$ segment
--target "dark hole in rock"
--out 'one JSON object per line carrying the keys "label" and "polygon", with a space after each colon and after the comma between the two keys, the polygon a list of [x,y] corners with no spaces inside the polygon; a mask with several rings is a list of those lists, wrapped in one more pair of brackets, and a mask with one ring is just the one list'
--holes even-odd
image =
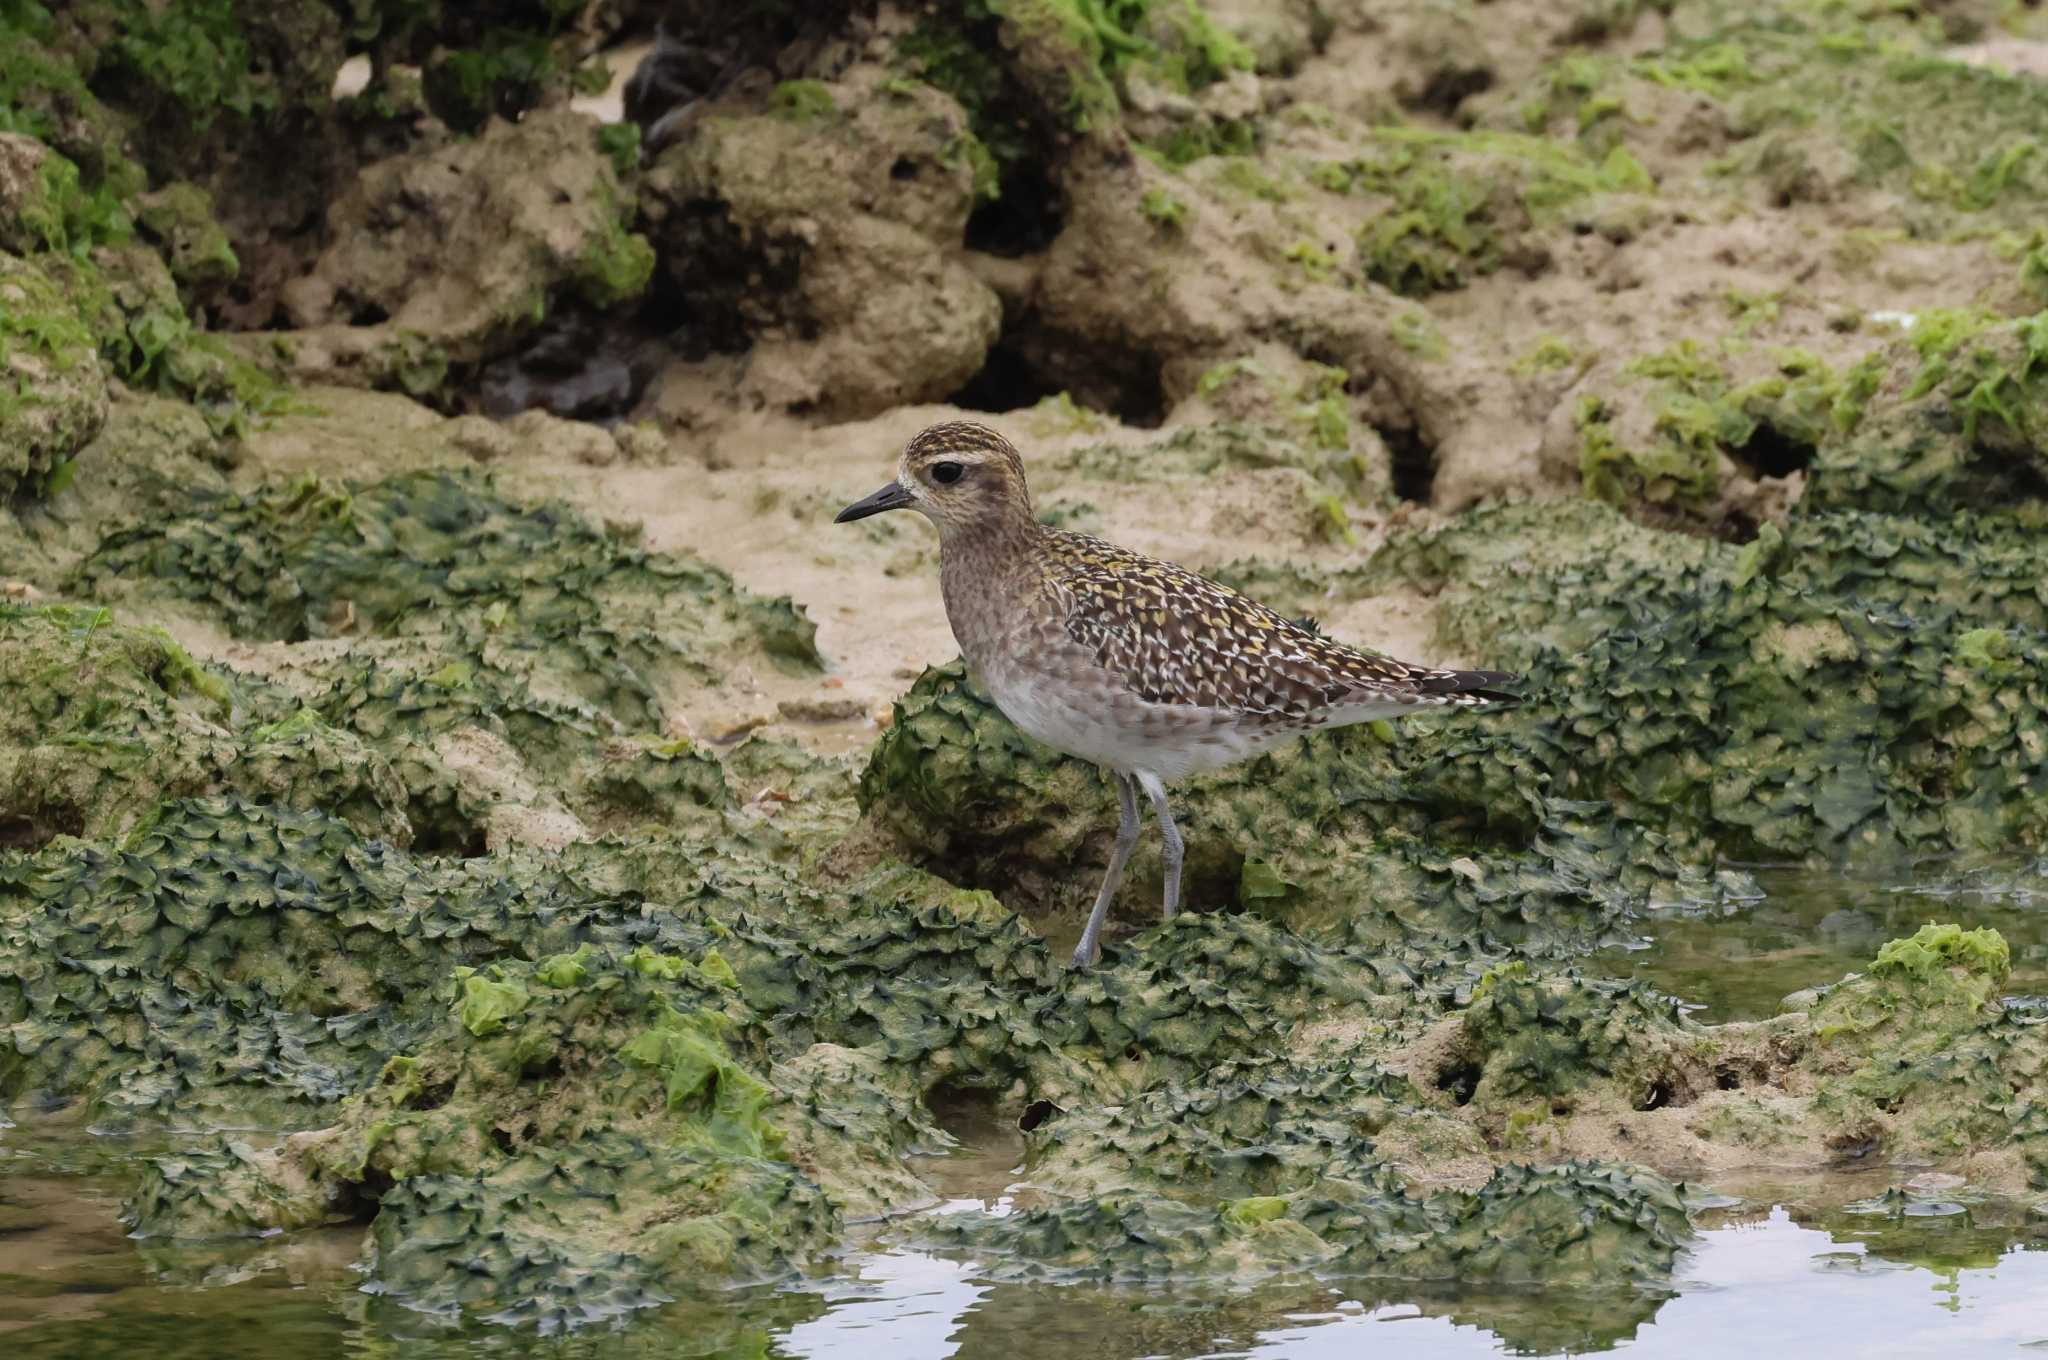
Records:
{"label": "dark hole in rock", "polygon": [[1380,433],[1390,452],[1393,489],[1400,499],[1427,505],[1431,500],[1436,472],[1434,447],[1425,440],[1416,428],[1402,429],[1382,429]]}
{"label": "dark hole in rock", "polygon": [[1723,1067],[1716,1070],[1714,1076],[1716,1088],[1720,1090],[1736,1090],[1741,1088],[1742,1082],[1740,1074],[1732,1068]]}
{"label": "dark hole in rock", "polygon": [[40,848],[59,834],[79,834],[82,830],[82,822],[67,829],[58,826],[48,819],[39,820],[22,814],[0,815],[0,849],[31,850]]}
{"label": "dark hole in rock", "polygon": [[1453,1063],[1438,1072],[1435,1083],[1437,1088],[1450,1094],[1456,1104],[1461,1106],[1471,1103],[1481,1076],[1481,1069],[1477,1063],[1466,1060]]}
{"label": "dark hole in rock", "polygon": [[484,414],[501,420],[530,409],[543,409],[558,417],[611,424],[625,418],[664,362],[675,353],[660,333],[644,322],[640,314],[598,313],[583,309],[566,309],[556,314],[517,351],[483,365],[475,380],[475,402]]}
{"label": "dark hole in rock", "polygon": [[970,410],[998,413],[1028,408],[1048,397],[1056,395],[1060,389],[1045,376],[1034,370],[1016,348],[1000,339],[991,349],[982,367],[966,384],[947,399],[950,404]]}
{"label": "dark hole in rock", "polygon": [[1409,107],[1430,111],[1448,119],[1455,116],[1459,105],[1467,98],[1491,88],[1494,80],[1493,71],[1482,67],[1446,67],[1433,72],[1418,95],[1406,101]]}
{"label": "dark hole in rock", "polygon": [[1651,1111],[1663,1108],[1672,1103],[1672,1092],[1668,1084],[1661,1080],[1653,1083],[1640,1099],[1636,1103],[1635,1108],[1640,1111]]}
{"label": "dark hole in rock", "polygon": [[376,1167],[364,1166],[361,1180],[343,1184],[334,1199],[334,1211],[341,1220],[349,1223],[367,1225],[375,1219],[379,1211],[382,1197],[395,1183],[391,1175]]}
{"label": "dark hole in rock", "polygon": [[1733,457],[1757,476],[1783,477],[1811,466],[1816,450],[1812,443],[1795,439],[1767,424],[1759,424],[1749,440],[1730,451]]}
{"label": "dark hole in rock", "polygon": [[365,302],[351,309],[350,318],[352,325],[363,326],[379,324],[389,320],[389,313],[380,305],[370,302]]}
{"label": "dark hole in rock", "polygon": [[82,810],[72,806],[47,806],[28,812],[0,814],[0,848],[32,850],[41,848],[59,836],[83,837],[85,828]]}
{"label": "dark hole in rock", "polygon": [[902,181],[914,180],[918,174],[918,167],[915,161],[908,157],[900,157],[891,165],[890,174],[891,180]]}
{"label": "dark hole in rock", "polygon": [[484,857],[489,851],[485,830],[480,826],[435,818],[430,820],[415,818],[417,829],[411,851],[418,856],[445,856],[469,859]]}
{"label": "dark hole in rock", "polygon": [[405,1102],[406,1108],[421,1111],[431,1111],[442,1107],[452,1095],[455,1083],[451,1080],[424,1087]]}
{"label": "dark hole in rock", "polygon": [[1032,1102],[1027,1106],[1018,1120],[1019,1131],[1029,1133],[1042,1125],[1058,1111],[1050,1100],[1041,1099]]}
{"label": "dark hole in rock", "polygon": [[1062,229],[1067,205],[1046,164],[1035,158],[1013,163],[1001,177],[998,196],[975,206],[965,227],[964,240],[967,248],[1013,259],[1046,250]]}
{"label": "dark hole in rock", "polygon": [[996,1094],[988,1089],[943,1082],[924,1094],[924,1103],[935,1123],[962,1143],[973,1146],[987,1143],[1003,1133],[1005,1121],[998,1112]]}
{"label": "dark hole in rock", "polygon": [[999,413],[1028,408],[1063,391],[1079,406],[1113,415],[1124,424],[1140,428],[1156,428],[1164,422],[1166,405],[1158,358],[1148,352],[1109,352],[1026,326],[1007,327],[976,374],[946,400],[964,409]]}
{"label": "dark hole in rock", "polygon": [[1713,528],[1713,535],[1723,541],[1740,545],[1754,541],[1760,531],[1760,524],[1755,518],[1739,510],[1730,510]]}

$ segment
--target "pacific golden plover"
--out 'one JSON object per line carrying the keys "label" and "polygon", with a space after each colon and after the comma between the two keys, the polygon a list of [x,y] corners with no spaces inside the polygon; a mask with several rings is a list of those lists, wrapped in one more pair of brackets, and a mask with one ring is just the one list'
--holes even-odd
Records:
{"label": "pacific golden plover", "polygon": [[1246,759],[1305,732],[1452,706],[1480,708],[1512,704],[1517,697],[1491,688],[1519,679],[1508,672],[1431,669],[1348,647],[1198,574],[1082,534],[1049,528],[1034,520],[1021,457],[1002,435],[976,423],[934,425],[912,439],[901,456],[896,480],[837,514],[840,524],[898,508],[916,509],[932,521],[940,534],[942,592],[949,622],[967,663],[1016,727],[1055,750],[1090,761],[1112,774],[1122,814],[1107,872],[1073,959],[1077,967],[1095,961],[1103,922],[1139,833],[1138,789],[1149,797],[1164,838],[1164,913],[1170,919],[1177,911],[1184,844],[1167,806],[1167,783]]}

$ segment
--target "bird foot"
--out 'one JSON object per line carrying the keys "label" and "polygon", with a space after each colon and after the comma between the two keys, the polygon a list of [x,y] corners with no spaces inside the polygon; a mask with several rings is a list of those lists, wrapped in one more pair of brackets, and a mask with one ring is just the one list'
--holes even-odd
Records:
{"label": "bird foot", "polygon": [[1077,970],[1090,968],[1099,958],[1100,952],[1099,945],[1084,944],[1076,948],[1070,962],[1070,967]]}

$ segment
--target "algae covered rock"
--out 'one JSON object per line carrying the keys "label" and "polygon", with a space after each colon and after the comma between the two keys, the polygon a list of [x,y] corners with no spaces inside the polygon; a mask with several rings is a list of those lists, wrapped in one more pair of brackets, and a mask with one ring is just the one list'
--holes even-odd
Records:
{"label": "algae covered rock", "polygon": [[[704,1280],[777,1274],[836,1235],[838,1215],[819,1187],[778,1156],[783,1137],[768,1115],[777,1095],[729,1046],[744,1039],[750,1012],[715,948],[697,958],[645,948],[622,951],[586,946],[535,961],[456,969],[436,991],[445,1017],[411,1054],[396,1055],[333,1127],[294,1137],[268,1155],[229,1152],[214,1162],[219,1174],[255,1176],[273,1188],[243,1202],[241,1226],[289,1226],[335,1214],[369,1185],[386,1186],[368,1243],[378,1290],[414,1306],[555,1330],[654,1305]],[[221,1224],[207,1185],[182,1159],[160,1167],[129,1212],[138,1231],[187,1235]]]}
{"label": "algae covered rock", "polygon": [[651,277],[655,259],[646,241],[627,230],[632,200],[595,137],[596,123],[586,115],[559,109],[538,112],[516,123],[493,121],[479,137],[395,156],[370,164],[327,212],[331,243],[310,278],[294,285],[294,322],[305,327],[336,321],[374,325],[394,342],[413,335],[434,346],[445,362],[474,362],[501,352],[572,296],[603,308],[639,295]]}
{"label": "algae covered rock", "polygon": [[720,688],[746,665],[804,673],[819,666],[809,621],[783,598],[765,599],[736,588],[724,573],[690,560],[633,549],[560,505],[518,505],[472,474],[423,471],[352,489],[307,480],[239,496],[198,496],[180,512],[110,535],[75,574],[84,589],[204,604],[237,636],[260,641],[352,640],[293,661],[280,678],[319,721],[355,734],[389,760],[405,787],[414,828],[433,845],[566,840],[631,826],[678,825],[729,808],[734,798],[716,760],[670,728],[672,696],[683,686]]}
{"label": "algae covered rock", "polygon": [[303,713],[277,724],[259,724],[235,712],[236,688],[222,673],[202,667],[161,630],[117,621],[109,610],[67,606],[39,607],[0,603],[0,808],[11,841],[38,846],[61,834],[113,840],[150,821],[159,802],[227,791],[296,806],[316,805],[373,833],[402,842],[409,837],[404,791],[389,766],[353,737]]}
{"label": "algae covered rock", "polygon": [[0,497],[44,494],[63,480],[73,454],[96,435],[107,416],[107,381],[99,359],[97,341],[60,283],[31,261],[0,252]]}
{"label": "algae covered rock", "polygon": [[1907,338],[1876,354],[1858,378],[1863,404],[1851,430],[1821,443],[1813,467],[1809,494],[1815,505],[1933,516],[1963,510],[2024,514],[2037,525],[2048,513],[2048,417],[2048,311],[2012,322],[1964,313],[1921,317]]}
{"label": "algae covered rock", "polygon": [[1816,1103],[1837,1144],[1881,1147],[1893,1156],[1914,1152],[1937,1156],[1968,1148],[2019,1161],[2030,1185],[2048,1184],[2048,1038],[2037,1023],[2001,1004],[2001,989],[2010,971],[2010,950],[1998,932],[1946,923],[1923,926],[1915,935],[1884,944],[1866,973],[1823,989],[1807,1010],[1816,1040],[1810,1060],[1821,1079]]}
{"label": "algae covered rock", "polygon": [[2037,814],[2048,768],[2032,702],[2011,702],[2039,679],[2032,578],[2039,549],[2030,536],[1997,519],[1960,517],[1935,530],[1911,520],[1836,514],[1802,516],[1738,551],[1630,529],[1587,507],[1533,507],[1483,512],[1417,546],[1392,546],[1385,563],[1419,581],[1456,582],[1440,622],[1455,639],[1491,638],[1498,656],[1528,665],[1537,707],[1557,705],[1556,752],[1572,752],[1551,786],[1562,797],[1607,800],[1617,816],[1745,859],[2032,845],[2048,832]]}

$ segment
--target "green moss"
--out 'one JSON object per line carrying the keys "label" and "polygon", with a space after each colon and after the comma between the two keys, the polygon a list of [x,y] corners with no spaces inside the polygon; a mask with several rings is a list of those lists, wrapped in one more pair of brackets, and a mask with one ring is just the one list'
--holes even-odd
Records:
{"label": "green moss", "polygon": [[595,133],[598,147],[609,159],[616,177],[624,181],[637,170],[641,152],[641,131],[638,125],[629,120],[601,125]]}
{"label": "green moss", "polygon": [[1397,313],[1391,323],[1392,335],[1401,348],[1426,360],[1437,361],[1449,356],[1448,341],[1427,313],[1418,308],[1411,307]]}
{"label": "green moss", "polygon": [[109,55],[112,63],[127,75],[160,92],[181,107],[202,131],[224,112],[245,118],[277,107],[278,97],[273,85],[257,76],[255,56],[247,41],[246,26],[233,0],[197,0],[173,6],[152,6],[140,0],[114,0],[118,32]]}
{"label": "green moss", "polygon": [[1820,504],[1941,513],[1965,506],[2043,517],[2048,511],[2039,489],[2048,470],[2048,423],[2041,416],[2048,387],[2048,312],[2013,321],[1974,311],[1934,311],[1919,318],[1908,336],[1871,355],[1851,376],[1852,389],[1837,403],[1839,429],[1818,447],[1809,494]]}
{"label": "green moss", "polygon": [[1336,271],[1336,259],[1330,252],[1314,242],[1304,240],[1295,242],[1283,250],[1282,257],[1296,266],[1312,282],[1326,282],[1333,278]]}
{"label": "green moss", "polygon": [[793,80],[779,83],[770,93],[769,106],[776,116],[800,123],[826,121],[838,118],[840,111],[829,87],[818,80]]}
{"label": "green moss", "polygon": [[483,1037],[501,1030],[525,1010],[530,999],[528,991],[519,984],[464,968],[456,972],[462,984],[460,1022],[472,1036]]}
{"label": "green moss", "polygon": [[1184,229],[1189,215],[1189,208],[1180,198],[1163,189],[1155,187],[1145,191],[1141,196],[1140,207],[1145,216],[1164,231],[1178,232]]}
{"label": "green moss", "polygon": [[1227,1223],[1248,1228],[1280,1218],[1287,1212],[1290,1203],[1282,1196],[1253,1196],[1228,1202],[1223,1207],[1223,1217]]}
{"label": "green moss", "polygon": [[0,498],[20,493],[51,494],[71,475],[70,458],[99,432],[108,411],[105,379],[93,335],[61,282],[30,262],[0,252]]}
{"label": "green moss", "polygon": [[122,244],[132,235],[132,222],[124,205],[105,183],[90,192],[81,187],[79,171],[69,159],[49,151],[36,171],[40,192],[20,204],[17,221],[4,240],[23,250],[39,245],[43,250],[67,252],[83,260],[97,246]]}
{"label": "green moss", "polygon": [[1646,505],[1664,511],[1701,507],[1719,491],[1721,457],[1742,452],[1765,428],[1789,444],[1814,448],[1839,435],[1842,410],[1855,402],[1860,380],[1855,374],[1838,375],[1810,353],[1792,349],[1775,350],[1768,375],[1738,386],[1731,375],[1727,355],[1744,352],[1739,341],[1730,339],[1715,347],[1687,339],[1666,350],[1632,359],[1623,372],[1634,382],[1628,389],[1582,398],[1576,418],[1581,435],[1581,478],[1586,494],[1614,505]]}
{"label": "green moss", "polygon": [[1512,371],[1525,376],[1562,371],[1574,367],[1579,361],[1579,354],[1570,342],[1559,336],[1546,335],[1536,342],[1511,365]]}
{"label": "green moss", "polygon": [[1519,134],[1483,131],[1453,133],[1411,128],[1377,128],[1369,135],[1372,154],[1323,168],[1318,183],[1387,198],[1389,206],[1360,232],[1359,242],[1366,278],[1413,297],[1458,286],[1474,275],[1497,271],[1518,234],[1554,222],[1573,206],[1602,194],[1650,192],[1655,188],[1643,167],[1620,146],[1596,162],[1575,146]]}
{"label": "green moss", "polygon": [[639,296],[651,282],[656,262],[653,247],[644,235],[628,231],[613,218],[608,217],[603,231],[593,238],[577,262],[575,279],[582,296],[595,307],[608,308]]}
{"label": "green moss", "polygon": [[297,806],[317,802],[358,825],[403,842],[407,835],[403,793],[390,769],[358,740],[311,717],[252,723],[239,734],[233,728],[235,710],[251,708],[257,697],[216,670],[204,668],[160,630],[121,622],[105,608],[0,606],[0,684],[11,719],[0,723],[0,795],[36,844],[64,828],[114,838],[146,821],[160,800],[233,791]]}
{"label": "green moss", "polygon": [[985,142],[971,131],[962,133],[946,147],[944,154],[949,163],[966,162],[970,169],[973,194],[976,203],[994,202],[1001,197],[1002,168]]}
{"label": "green moss", "polygon": [[200,187],[179,181],[145,197],[140,212],[140,224],[164,251],[173,276],[182,287],[216,287],[235,279],[241,266],[225,232],[214,217],[212,196]]}
{"label": "green moss", "polygon": [[423,92],[433,113],[460,132],[476,132],[492,114],[511,117],[534,105],[548,86],[564,77],[549,33],[500,26],[486,30],[474,46],[440,52],[423,70]]}
{"label": "green moss", "polygon": [[[1215,173],[1218,182],[1247,197],[1274,203],[1285,202],[1290,195],[1288,190],[1264,171],[1256,159],[1241,152],[1225,153],[1220,148],[1203,153],[1220,155],[1222,159]],[[1170,153],[1169,160],[1177,158]]]}

